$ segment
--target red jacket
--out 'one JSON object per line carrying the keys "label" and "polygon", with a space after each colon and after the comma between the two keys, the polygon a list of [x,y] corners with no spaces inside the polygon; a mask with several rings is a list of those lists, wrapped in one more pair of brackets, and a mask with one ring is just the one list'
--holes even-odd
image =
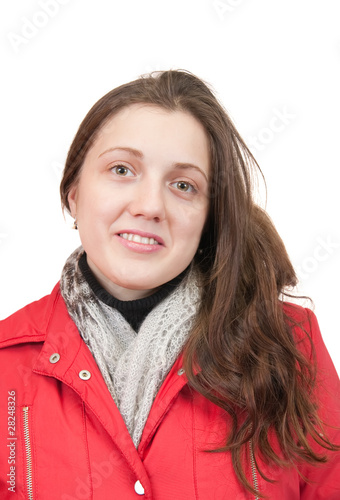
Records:
{"label": "red jacket", "polygon": [[[203,450],[220,443],[221,437],[226,434],[228,424],[223,411],[189,388],[179,358],[161,387],[149,414],[138,450],[134,446],[119,412],[92,356],[69,316],[57,285],[51,295],[31,304],[0,323],[0,423],[0,500],[22,499],[37,500],[115,499],[132,500],[139,497],[158,500],[225,499],[241,500],[254,498],[240,486],[233,470],[229,453],[206,454]],[[313,482],[307,485],[294,469],[263,468],[276,483],[268,483],[252,470],[251,463],[247,472],[250,480],[256,479],[260,490],[271,500],[340,500],[340,465],[339,454],[333,454],[331,461],[320,467],[301,466],[302,472]],[[338,377],[322,340],[315,316],[310,310],[296,307],[294,313],[309,328],[317,351],[319,371],[319,389],[321,410],[329,422],[339,425],[340,405]],[[339,434],[332,430],[331,435],[340,442]]]}

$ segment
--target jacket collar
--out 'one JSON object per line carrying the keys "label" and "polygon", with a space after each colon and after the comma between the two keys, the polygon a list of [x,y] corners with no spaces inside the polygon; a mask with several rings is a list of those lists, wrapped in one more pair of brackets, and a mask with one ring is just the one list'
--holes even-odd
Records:
{"label": "jacket collar", "polygon": [[44,297],[43,298],[28,305],[16,312],[4,320],[0,321],[0,347],[6,347],[29,342],[40,342],[45,340],[49,322],[54,312],[56,304],[60,298],[59,282],[54,288],[51,294]]}

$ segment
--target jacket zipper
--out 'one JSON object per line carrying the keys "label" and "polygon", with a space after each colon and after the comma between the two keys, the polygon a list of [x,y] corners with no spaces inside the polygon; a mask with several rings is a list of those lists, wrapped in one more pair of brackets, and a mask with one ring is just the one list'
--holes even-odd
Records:
{"label": "jacket zipper", "polygon": [[23,409],[23,416],[24,436],[24,440],[26,459],[26,484],[27,496],[28,500],[33,500],[33,490],[32,467],[32,459],[31,440],[29,428],[28,415],[29,407],[25,406]]}
{"label": "jacket zipper", "polygon": [[[254,456],[253,451],[252,441],[250,439],[249,443],[250,455],[250,461],[252,474],[253,484],[254,488],[257,494],[259,491],[258,486],[258,481],[256,468]],[[259,497],[256,493],[255,500],[259,500]]]}

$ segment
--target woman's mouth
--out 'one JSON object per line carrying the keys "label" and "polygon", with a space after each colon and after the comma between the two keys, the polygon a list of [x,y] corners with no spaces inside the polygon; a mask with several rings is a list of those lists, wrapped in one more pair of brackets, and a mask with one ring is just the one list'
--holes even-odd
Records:
{"label": "woman's mouth", "polygon": [[120,233],[116,233],[116,236],[119,240],[122,245],[128,249],[133,252],[150,254],[153,253],[157,253],[162,250],[165,246],[164,242],[161,237],[155,234],[145,232],[135,229],[130,230],[126,229],[122,229]]}

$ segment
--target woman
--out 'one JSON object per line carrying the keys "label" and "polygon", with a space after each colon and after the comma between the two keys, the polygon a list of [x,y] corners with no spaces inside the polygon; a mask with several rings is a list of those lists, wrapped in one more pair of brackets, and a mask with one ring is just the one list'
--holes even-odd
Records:
{"label": "woman", "polygon": [[252,201],[251,170],[256,163],[226,113],[207,86],[192,74],[182,71],[169,71],[146,77],[114,89],[96,103],[82,123],[70,148],[61,185],[62,205],[73,215],[83,245],[67,259],[60,281],[51,294],[0,323],[1,395],[8,395],[8,432],[1,442],[1,498],[56,499],[132,499],[141,496],[150,499],[250,499],[266,497],[277,500],[340,499],[339,430],[339,380],[323,342],[313,312],[283,301],[283,294],[296,284],[296,277],[283,244],[267,215]]}

